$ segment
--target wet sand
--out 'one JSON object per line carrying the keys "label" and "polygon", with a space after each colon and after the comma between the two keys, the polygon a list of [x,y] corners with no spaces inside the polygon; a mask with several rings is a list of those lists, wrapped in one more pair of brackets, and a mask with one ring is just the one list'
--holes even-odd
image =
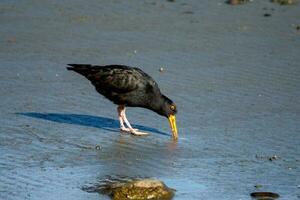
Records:
{"label": "wet sand", "polygon": [[[174,199],[250,199],[250,193],[257,191],[271,191],[280,194],[282,199],[290,200],[300,198],[300,170],[300,78],[300,32],[295,28],[300,22],[300,5],[282,6],[265,1],[257,1],[237,6],[230,6],[219,0],[205,1],[144,1],[95,0],[84,3],[78,0],[46,1],[25,1],[5,0],[0,2],[0,70],[0,198],[5,200],[38,199],[109,199],[96,193],[88,193],[82,190],[82,186],[94,184],[108,176],[155,177],[165,182],[168,186],[177,190]],[[124,64],[140,67],[156,79],[162,91],[176,102],[179,111],[178,116],[179,140],[177,144],[172,142],[167,120],[149,111],[138,108],[128,108],[128,118],[132,123],[151,134],[147,137],[136,137],[119,133],[115,105],[99,95],[87,80],[65,69],[67,63]],[[279,158],[274,160],[268,159],[275,155]],[[163,66],[164,72],[158,71]]]}

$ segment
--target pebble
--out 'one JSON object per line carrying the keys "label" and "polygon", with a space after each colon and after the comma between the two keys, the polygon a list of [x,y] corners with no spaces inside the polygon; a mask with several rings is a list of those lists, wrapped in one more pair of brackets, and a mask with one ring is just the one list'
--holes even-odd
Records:
{"label": "pebble", "polygon": [[95,149],[98,150],[102,149],[100,145],[97,145],[96,144]]}
{"label": "pebble", "polygon": [[187,11],[183,12],[183,14],[194,14],[194,12],[192,11]]}
{"label": "pebble", "polygon": [[242,4],[248,2],[250,2],[250,0],[228,0],[227,3],[233,5],[237,5]]}
{"label": "pebble", "polygon": [[271,0],[271,2],[280,4],[281,5],[291,5],[296,3],[296,0]]}
{"label": "pebble", "polygon": [[265,12],[264,17],[270,17],[272,15],[270,13],[266,13]]}
{"label": "pebble", "polygon": [[271,192],[254,192],[250,194],[251,196],[252,197],[258,200],[273,200],[279,198],[280,196],[279,194]]}
{"label": "pebble", "polygon": [[6,41],[9,43],[16,43],[16,39],[15,38],[11,38]]}
{"label": "pebble", "polygon": [[162,68],[161,66],[159,69],[160,72],[163,72],[164,70],[163,66]]}
{"label": "pebble", "polygon": [[270,160],[268,161],[278,160],[280,158],[276,155],[274,155],[268,159]]}

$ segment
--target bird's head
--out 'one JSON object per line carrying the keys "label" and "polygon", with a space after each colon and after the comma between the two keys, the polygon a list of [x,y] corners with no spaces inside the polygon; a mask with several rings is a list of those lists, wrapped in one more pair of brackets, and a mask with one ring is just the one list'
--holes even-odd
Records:
{"label": "bird's head", "polygon": [[175,116],[177,112],[177,109],[175,103],[167,97],[163,95],[162,96],[162,101],[161,106],[159,110],[159,114],[160,114],[168,118],[170,125],[170,126],[172,130],[173,139],[176,140],[178,139],[178,135],[176,123],[176,118]]}

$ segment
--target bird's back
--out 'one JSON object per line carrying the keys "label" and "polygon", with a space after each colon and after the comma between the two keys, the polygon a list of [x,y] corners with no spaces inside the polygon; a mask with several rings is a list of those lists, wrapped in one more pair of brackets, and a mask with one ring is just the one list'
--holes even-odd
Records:
{"label": "bird's back", "polygon": [[145,106],[142,104],[147,104],[147,97],[156,94],[160,92],[154,80],[148,75],[144,72],[138,68],[129,67],[124,65],[117,65],[97,66],[82,64],[69,64],[68,70],[72,70],[84,76],[91,81],[91,82],[95,87],[97,91],[112,101],[117,104],[123,104],[131,106]]}

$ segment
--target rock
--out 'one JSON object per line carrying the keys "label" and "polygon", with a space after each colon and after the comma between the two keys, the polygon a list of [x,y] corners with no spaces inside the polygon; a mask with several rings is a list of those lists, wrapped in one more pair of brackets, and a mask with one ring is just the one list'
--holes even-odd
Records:
{"label": "rock", "polygon": [[133,200],[168,200],[172,199],[174,195],[174,191],[166,186],[164,183],[158,180],[154,179],[141,179],[143,180],[138,180],[126,183],[118,187],[116,187],[112,193],[113,200],[122,200],[126,199]]}
{"label": "rock", "polygon": [[194,12],[192,11],[187,11],[183,12],[183,14],[194,14]]}
{"label": "rock", "polygon": [[228,0],[227,3],[233,5],[237,5],[245,3],[251,1],[249,0]]}
{"label": "rock", "polygon": [[274,155],[270,157],[269,160],[270,161],[278,160],[280,158],[276,155]]}
{"label": "rock", "polygon": [[159,69],[160,72],[163,72],[164,70],[163,66],[162,68],[161,66]]}
{"label": "rock", "polygon": [[250,196],[258,200],[273,200],[279,198],[280,196],[279,194],[271,192],[254,192],[250,194]]}
{"label": "rock", "polygon": [[100,145],[96,145],[95,148],[97,150],[101,150],[101,146]]}
{"label": "rock", "polygon": [[271,2],[280,4],[281,5],[291,5],[296,3],[296,0],[271,0]]}
{"label": "rock", "polygon": [[113,200],[170,200],[173,198],[175,190],[167,187],[162,181],[155,179],[151,178],[139,179],[133,179],[125,177],[109,177],[91,186],[84,186],[82,189],[87,192],[97,192],[103,194],[109,195]]}
{"label": "rock", "polygon": [[270,17],[272,15],[270,13],[266,13],[265,12],[264,17]]}
{"label": "rock", "polygon": [[16,38],[12,37],[8,39],[7,42],[10,43],[16,43]]}

